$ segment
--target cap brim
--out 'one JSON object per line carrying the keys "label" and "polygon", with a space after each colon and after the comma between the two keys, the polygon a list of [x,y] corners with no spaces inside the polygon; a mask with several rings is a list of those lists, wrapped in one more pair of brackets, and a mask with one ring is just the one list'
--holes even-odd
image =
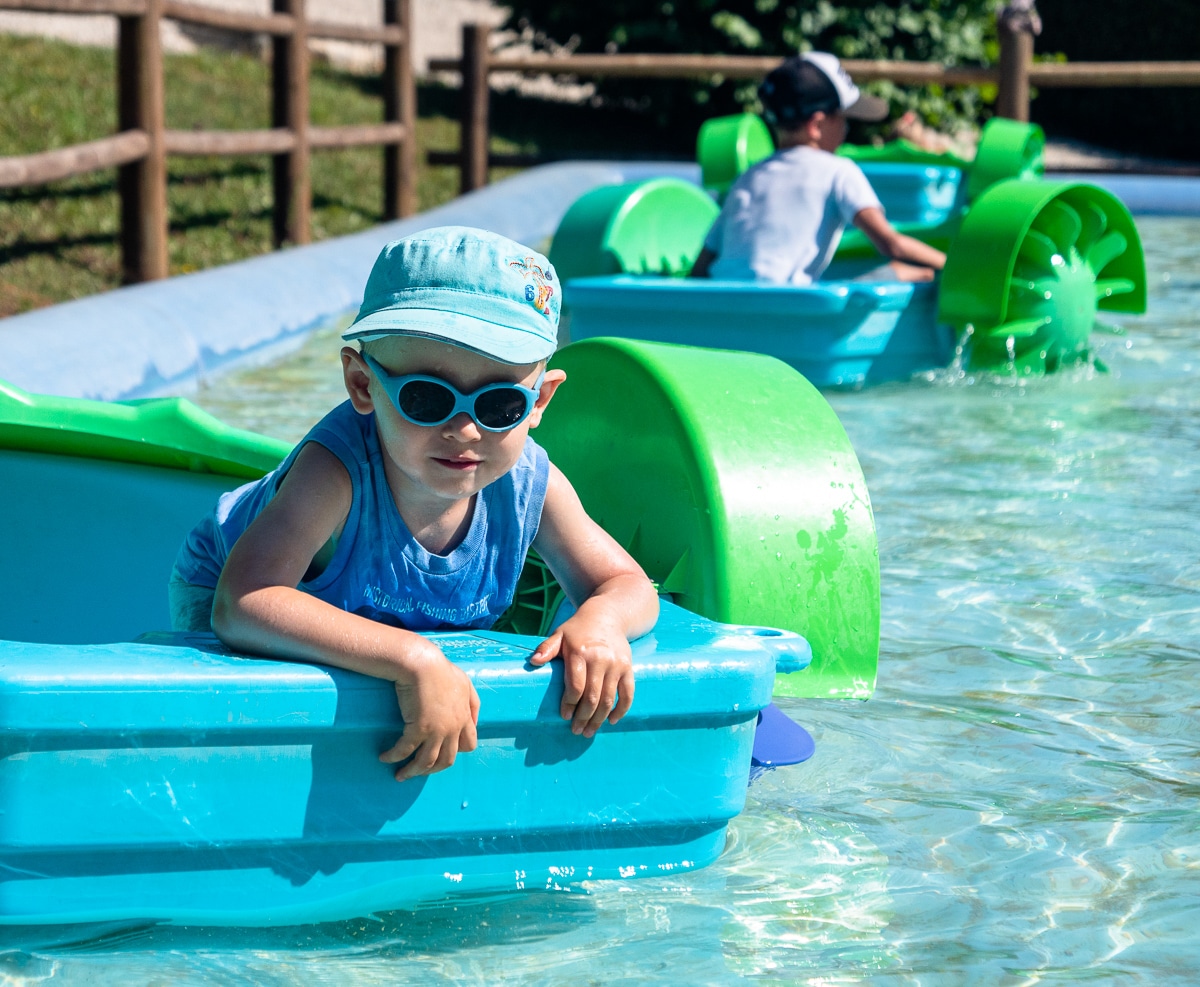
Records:
{"label": "cap brim", "polygon": [[849,119],[871,122],[877,122],[886,118],[889,112],[889,106],[886,100],[881,98],[867,95],[861,95],[858,100],[844,111],[844,115]]}
{"label": "cap brim", "polygon": [[556,343],[536,334],[505,326],[505,333],[513,335],[501,343],[496,337],[496,324],[467,315],[434,309],[385,309],[366,316],[349,327],[341,336],[346,341],[379,339],[389,336],[408,336],[432,339],[471,350],[498,362],[514,365],[532,365],[550,357],[557,347]]}

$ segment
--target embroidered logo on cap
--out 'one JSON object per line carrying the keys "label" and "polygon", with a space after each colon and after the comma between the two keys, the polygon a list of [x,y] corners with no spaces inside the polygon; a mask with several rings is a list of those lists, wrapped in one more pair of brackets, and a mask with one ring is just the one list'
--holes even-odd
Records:
{"label": "embroidered logo on cap", "polygon": [[551,318],[550,301],[554,294],[554,287],[549,282],[554,279],[552,270],[544,269],[534,261],[533,256],[509,261],[509,266],[520,270],[526,281],[524,289],[525,299],[547,318]]}

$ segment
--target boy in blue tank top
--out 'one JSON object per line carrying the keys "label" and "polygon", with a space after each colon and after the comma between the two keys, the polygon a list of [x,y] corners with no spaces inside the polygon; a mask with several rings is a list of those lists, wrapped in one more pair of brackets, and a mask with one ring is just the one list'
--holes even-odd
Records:
{"label": "boy in blue tank top", "polygon": [[578,610],[539,646],[530,660],[536,666],[561,657],[565,673],[561,712],[574,733],[591,737],[606,719],[613,724],[631,707],[634,689],[629,640],[649,631],[658,615],[657,593],[636,562],[587,515],[569,482],[529,436],[566,374],[544,366],[556,347],[561,288],[547,259],[526,247],[486,231],[449,226],[428,230],[386,245],[373,267],[359,314],[342,338],[360,343],[340,352],[349,400],[324,417],[275,471],[226,495],[189,535],[176,561],[169,592],[175,628],[212,630],[232,648],[288,659],[311,660],[394,681],[405,730],[395,745],[379,756],[401,780],[445,769],[460,752],[475,749],[479,699],[468,677],[418,630],[488,628],[510,605],[528,548],[535,547]]}

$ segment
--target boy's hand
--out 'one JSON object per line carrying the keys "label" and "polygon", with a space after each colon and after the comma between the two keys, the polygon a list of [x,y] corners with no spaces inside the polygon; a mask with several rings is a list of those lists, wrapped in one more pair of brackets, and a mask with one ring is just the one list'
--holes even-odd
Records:
{"label": "boy's hand", "polygon": [[574,734],[592,738],[605,719],[614,724],[623,717],[633,703],[634,689],[631,649],[622,629],[579,613],[567,621],[553,634],[540,644],[528,661],[535,666],[543,665],[555,657],[561,657],[564,664],[564,690],[560,711],[563,718],[571,720],[571,729]]}
{"label": "boy's hand", "polygon": [[395,688],[404,725],[404,732],[393,747],[379,755],[379,761],[393,764],[407,761],[394,773],[397,781],[437,772],[452,765],[458,753],[473,751],[477,744],[476,727],[480,705],[477,693],[468,676],[459,668],[448,661],[437,647],[431,644],[422,656],[410,681],[396,681]]}

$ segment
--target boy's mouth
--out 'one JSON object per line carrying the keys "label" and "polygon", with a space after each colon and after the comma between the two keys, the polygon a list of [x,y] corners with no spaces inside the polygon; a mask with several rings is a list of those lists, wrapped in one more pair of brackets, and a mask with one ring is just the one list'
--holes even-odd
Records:
{"label": "boy's mouth", "polygon": [[480,460],[475,459],[457,458],[444,458],[434,457],[436,462],[449,469],[460,471],[468,471],[480,465]]}

